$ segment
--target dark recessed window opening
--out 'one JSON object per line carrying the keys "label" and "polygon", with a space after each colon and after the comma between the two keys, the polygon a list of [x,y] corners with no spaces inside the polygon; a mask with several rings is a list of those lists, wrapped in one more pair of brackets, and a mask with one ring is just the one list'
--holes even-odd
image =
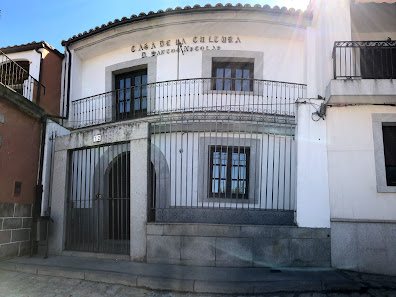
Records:
{"label": "dark recessed window opening", "polygon": [[21,194],[21,190],[22,182],[18,181],[15,181],[14,188],[14,195],[17,195]]}
{"label": "dark recessed window opening", "polygon": [[382,130],[383,128],[383,136],[384,148],[385,162],[386,174],[387,186],[396,186],[396,126],[383,125]]}
{"label": "dark recessed window opening", "polygon": [[209,193],[210,198],[223,198],[244,199],[248,199],[248,189],[249,165],[250,149],[246,147],[236,147],[214,146],[210,146],[210,170]]}
{"label": "dark recessed window opening", "polygon": [[118,75],[115,77],[116,93],[116,117],[118,120],[122,119],[133,118],[146,115],[147,113],[147,69],[140,70]]}
{"label": "dark recessed window opening", "polygon": [[389,47],[382,47],[378,48],[374,47],[369,47],[365,48],[361,48],[360,53],[361,76],[365,79],[387,79],[396,78],[396,49]]}
{"label": "dark recessed window opening", "polygon": [[213,83],[212,88],[213,90],[234,91],[253,91],[253,84],[252,82],[254,70],[254,63],[250,62],[212,62],[212,71]]}

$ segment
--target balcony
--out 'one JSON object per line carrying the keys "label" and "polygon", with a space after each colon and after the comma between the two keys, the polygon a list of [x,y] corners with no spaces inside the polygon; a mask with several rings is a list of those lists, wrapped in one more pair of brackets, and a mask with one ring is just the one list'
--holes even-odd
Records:
{"label": "balcony", "polygon": [[272,117],[294,120],[295,112],[295,101],[306,96],[306,85],[286,82],[246,79],[195,78],[189,79],[160,82],[120,89],[72,101],[72,112],[71,127],[79,128],[106,123],[145,117],[166,116],[173,116],[182,114],[215,113],[274,116]]}
{"label": "balcony", "polygon": [[45,87],[32,77],[26,69],[30,68],[29,67],[29,62],[27,61],[16,62],[9,58],[5,53],[0,50],[0,83],[12,89],[27,99],[31,101],[36,103],[42,87],[45,93]]}
{"label": "balcony", "polygon": [[385,41],[338,41],[334,43],[333,52],[333,77],[326,89],[326,96],[329,104],[392,104],[396,103],[396,83],[392,80],[396,78],[396,41],[389,40]]}

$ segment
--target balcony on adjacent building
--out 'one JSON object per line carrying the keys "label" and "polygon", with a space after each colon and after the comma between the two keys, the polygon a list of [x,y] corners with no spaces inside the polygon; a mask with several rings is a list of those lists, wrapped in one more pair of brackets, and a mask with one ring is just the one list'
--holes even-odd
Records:
{"label": "balcony on adjacent building", "polygon": [[45,92],[45,87],[38,81],[32,77],[29,73],[29,61],[14,61],[8,57],[5,53],[0,50],[0,83],[12,89],[27,99],[33,102],[37,103],[39,100],[39,95],[42,90]]}
{"label": "balcony on adjacent building", "polygon": [[396,42],[389,39],[385,41],[338,41],[334,43],[333,52],[333,77],[326,89],[326,98],[330,104],[392,104],[396,103],[396,83],[393,81],[396,77]]}

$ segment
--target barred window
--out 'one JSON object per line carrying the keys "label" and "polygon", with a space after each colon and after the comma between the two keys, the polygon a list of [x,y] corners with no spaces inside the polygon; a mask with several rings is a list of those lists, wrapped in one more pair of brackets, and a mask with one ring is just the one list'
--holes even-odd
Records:
{"label": "barred window", "polygon": [[248,199],[248,185],[250,149],[246,147],[211,146],[210,155],[210,177],[209,188],[210,198],[223,198],[244,199]]}

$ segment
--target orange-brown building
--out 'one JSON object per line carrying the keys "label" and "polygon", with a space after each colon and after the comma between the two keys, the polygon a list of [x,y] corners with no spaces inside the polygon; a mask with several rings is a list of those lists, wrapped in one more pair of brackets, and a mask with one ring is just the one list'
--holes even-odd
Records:
{"label": "orange-brown building", "polygon": [[63,54],[44,41],[39,41],[21,45],[9,46],[4,48],[0,48],[0,50],[16,63],[26,70],[28,74],[32,76],[37,82],[31,94],[25,97],[43,107],[48,114],[59,115],[60,111],[61,83]]}
{"label": "orange-brown building", "polygon": [[42,140],[46,125],[43,119],[44,114],[60,115],[61,78],[63,55],[45,42],[34,43],[3,48],[0,49],[0,259],[21,255],[29,251],[32,222],[35,202],[40,200],[41,193],[40,180],[41,164],[40,160],[43,150]]}

